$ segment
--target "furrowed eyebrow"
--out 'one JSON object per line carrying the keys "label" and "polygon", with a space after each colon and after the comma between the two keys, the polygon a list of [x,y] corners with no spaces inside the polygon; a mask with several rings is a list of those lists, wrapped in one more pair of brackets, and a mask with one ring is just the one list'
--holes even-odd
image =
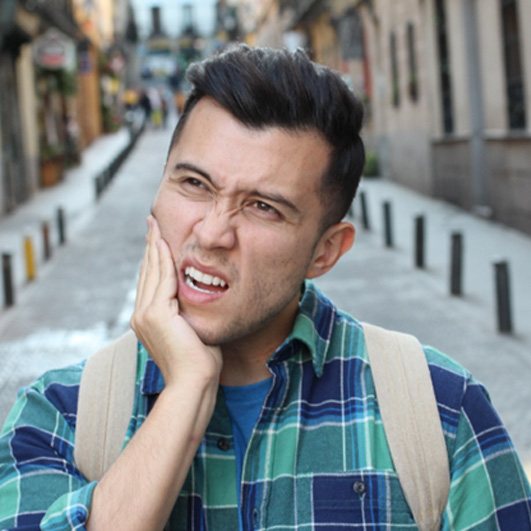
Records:
{"label": "furrowed eyebrow", "polygon": [[[258,190],[252,190],[250,193],[266,201],[270,201],[282,205],[292,211],[295,215],[299,216],[301,212],[295,204],[282,195],[278,194],[265,192]],[[190,171],[199,174],[212,184],[215,188],[216,186],[211,175],[206,171],[192,163],[184,162],[175,163],[174,171],[184,170],[185,171]]]}
{"label": "furrowed eyebrow", "polygon": [[184,170],[193,172],[198,174],[202,176],[207,180],[213,185],[214,185],[213,179],[209,173],[195,165],[191,163],[184,162],[180,162],[174,165],[174,171]]}
{"label": "furrowed eyebrow", "polygon": [[254,190],[251,195],[255,195],[261,199],[282,205],[289,209],[296,215],[300,215],[300,210],[293,203],[283,196],[279,194],[262,192],[258,190]]}

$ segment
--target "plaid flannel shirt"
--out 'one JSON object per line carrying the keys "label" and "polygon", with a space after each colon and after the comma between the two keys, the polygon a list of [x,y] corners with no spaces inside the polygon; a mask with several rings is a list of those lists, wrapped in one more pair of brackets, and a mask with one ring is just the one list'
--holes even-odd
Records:
{"label": "plaid flannel shirt", "polygon": [[[335,308],[311,283],[307,283],[292,333],[267,363],[274,378],[248,446],[240,489],[243,525],[246,530],[383,529],[416,529],[394,469],[384,432],[367,357],[362,329],[358,322]],[[83,364],[50,372],[20,393],[0,436],[0,528],[60,530],[85,528],[95,484],[87,482],[77,470],[73,458],[77,397]],[[448,503],[442,519],[442,529],[531,531],[531,495],[528,481],[504,426],[489,401],[486,391],[459,365],[433,348],[425,347],[449,455],[451,484]],[[168,530],[234,530],[238,528],[235,461],[231,423],[220,392],[215,411],[170,519]],[[127,436],[128,441],[140,426],[164,384],[159,370],[140,345],[136,398]]]}

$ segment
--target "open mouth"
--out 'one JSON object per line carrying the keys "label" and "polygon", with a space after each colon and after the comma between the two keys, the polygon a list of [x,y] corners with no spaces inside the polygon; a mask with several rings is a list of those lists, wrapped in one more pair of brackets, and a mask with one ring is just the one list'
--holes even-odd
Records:
{"label": "open mouth", "polygon": [[228,289],[227,283],[222,279],[216,276],[204,273],[190,266],[185,268],[184,276],[186,284],[192,288],[202,293],[215,294],[222,292]]}

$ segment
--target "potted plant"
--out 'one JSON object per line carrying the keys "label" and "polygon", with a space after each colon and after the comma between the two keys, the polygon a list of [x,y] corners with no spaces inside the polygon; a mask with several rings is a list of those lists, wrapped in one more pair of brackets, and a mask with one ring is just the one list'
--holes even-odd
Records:
{"label": "potted plant", "polygon": [[64,171],[64,150],[62,146],[45,144],[46,145],[41,146],[40,155],[40,171],[41,185],[44,187],[53,186],[62,180]]}

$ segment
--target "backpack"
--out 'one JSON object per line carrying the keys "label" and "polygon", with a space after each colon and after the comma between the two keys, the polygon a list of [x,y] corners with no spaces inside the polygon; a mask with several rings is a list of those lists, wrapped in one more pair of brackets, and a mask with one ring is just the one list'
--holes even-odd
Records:
{"label": "backpack", "polygon": [[[363,323],[366,345],[380,410],[393,461],[401,486],[418,527],[422,531],[433,531],[439,529],[441,517],[448,498],[450,481],[447,451],[427,362],[421,345],[415,337]],[[91,481],[100,479],[120,454],[133,407],[135,387],[137,356],[137,341],[133,331],[128,332],[89,358],[82,374],[79,394],[74,457],[78,469]]]}

